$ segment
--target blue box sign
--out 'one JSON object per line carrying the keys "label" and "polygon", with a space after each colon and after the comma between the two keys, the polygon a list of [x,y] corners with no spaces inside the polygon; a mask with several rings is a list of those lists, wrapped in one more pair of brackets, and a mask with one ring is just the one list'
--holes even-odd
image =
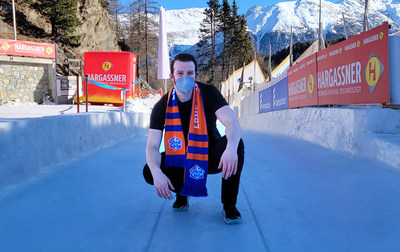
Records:
{"label": "blue box sign", "polygon": [[272,90],[273,111],[278,110],[287,109],[288,107],[288,79],[286,76],[285,78],[281,80],[274,85],[270,87]]}
{"label": "blue box sign", "polygon": [[263,113],[272,111],[273,104],[272,103],[272,89],[270,88],[266,88],[266,89],[259,91],[259,113]]}
{"label": "blue box sign", "polygon": [[288,108],[288,78],[286,77],[281,80],[272,86],[260,91],[259,92],[259,113],[263,113],[277,110],[286,109]]}

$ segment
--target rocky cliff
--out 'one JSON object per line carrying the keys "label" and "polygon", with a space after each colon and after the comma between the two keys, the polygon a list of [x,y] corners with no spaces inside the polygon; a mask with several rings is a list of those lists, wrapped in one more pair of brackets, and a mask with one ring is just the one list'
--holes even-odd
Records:
{"label": "rocky cliff", "polygon": [[80,39],[81,46],[77,48],[77,52],[81,55],[86,51],[119,51],[118,43],[118,39],[113,29],[113,24],[107,12],[101,5],[98,0],[81,0],[79,4],[79,11],[78,16],[81,20],[82,24],[77,30],[77,34],[81,36],[81,41]]}
{"label": "rocky cliff", "polygon": [[[83,24],[77,28],[75,35],[80,35],[79,47],[73,47],[57,44],[57,64],[63,64],[67,58],[83,59],[84,52],[89,51],[120,51],[117,37],[114,32],[112,23],[106,10],[101,5],[100,0],[79,0],[77,8],[77,15]],[[15,0],[17,21],[17,39],[38,42],[53,42],[51,36],[51,25],[48,19],[39,12],[32,8],[24,0]],[[12,4],[12,0],[0,0],[0,38],[14,39],[13,29]]]}

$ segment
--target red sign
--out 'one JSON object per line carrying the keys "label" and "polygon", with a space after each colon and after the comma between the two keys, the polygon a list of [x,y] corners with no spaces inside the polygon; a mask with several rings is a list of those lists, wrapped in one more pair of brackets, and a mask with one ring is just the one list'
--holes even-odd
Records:
{"label": "red sign", "polygon": [[85,52],[84,57],[84,72],[88,79],[88,101],[94,103],[109,103],[123,105],[123,89],[126,89],[126,98],[132,98],[135,89],[132,83],[136,81],[136,55],[129,52],[110,52],[95,51],[91,52]]}
{"label": "red sign", "polygon": [[376,103],[390,103],[389,75],[388,24],[385,24],[358,35],[320,51],[317,54],[318,103],[321,105],[326,104],[353,104]]}
{"label": "red sign", "polygon": [[317,69],[316,54],[314,54],[304,59],[295,65],[288,69],[288,90],[289,108],[317,105],[318,104],[317,87],[317,83],[316,79],[317,75]]}
{"label": "red sign", "polygon": [[12,55],[19,56],[25,56],[43,58],[51,58],[56,59],[56,49],[55,44],[39,43],[23,41],[18,40],[0,39],[0,54]]}

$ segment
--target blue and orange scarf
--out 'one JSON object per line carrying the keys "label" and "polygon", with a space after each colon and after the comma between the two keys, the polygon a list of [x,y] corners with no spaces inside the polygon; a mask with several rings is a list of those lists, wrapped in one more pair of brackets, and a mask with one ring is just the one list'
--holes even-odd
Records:
{"label": "blue and orange scarf", "polygon": [[184,186],[179,194],[186,196],[205,197],[207,194],[206,182],[208,169],[208,140],[207,127],[201,91],[199,86],[196,83],[193,90],[192,107],[188,135],[188,144],[186,145],[180,117],[175,86],[169,91],[165,121],[165,131],[164,140],[166,156],[165,161],[165,167],[181,167],[185,168]]}

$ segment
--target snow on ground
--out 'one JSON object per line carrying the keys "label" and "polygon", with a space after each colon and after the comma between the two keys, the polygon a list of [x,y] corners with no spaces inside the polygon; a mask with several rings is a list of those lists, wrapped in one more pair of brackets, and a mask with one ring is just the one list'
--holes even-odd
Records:
{"label": "snow on ground", "polygon": [[126,110],[129,112],[138,112],[151,113],[151,111],[157,101],[161,98],[159,94],[150,94],[147,96],[142,98],[128,99],[127,98],[126,105]]}
{"label": "snow on ground", "polygon": [[[0,118],[34,118],[39,117],[60,115],[73,114],[77,113],[77,104],[56,104],[49,102],[40,105],[36,103],[29,102],[15,101],[0,105]],[[126,111],[131,112],[150,113],[154,105],[160,98],[160,96],[156,94],[149,94],[148,96],[141,98],[127,99],[126,104]],[[88,105],[88,112],[121,112],[122,107],[115,106],[108,104],[103,105]],[[86,104],[80,104],[80,113],[86,113]]]}

